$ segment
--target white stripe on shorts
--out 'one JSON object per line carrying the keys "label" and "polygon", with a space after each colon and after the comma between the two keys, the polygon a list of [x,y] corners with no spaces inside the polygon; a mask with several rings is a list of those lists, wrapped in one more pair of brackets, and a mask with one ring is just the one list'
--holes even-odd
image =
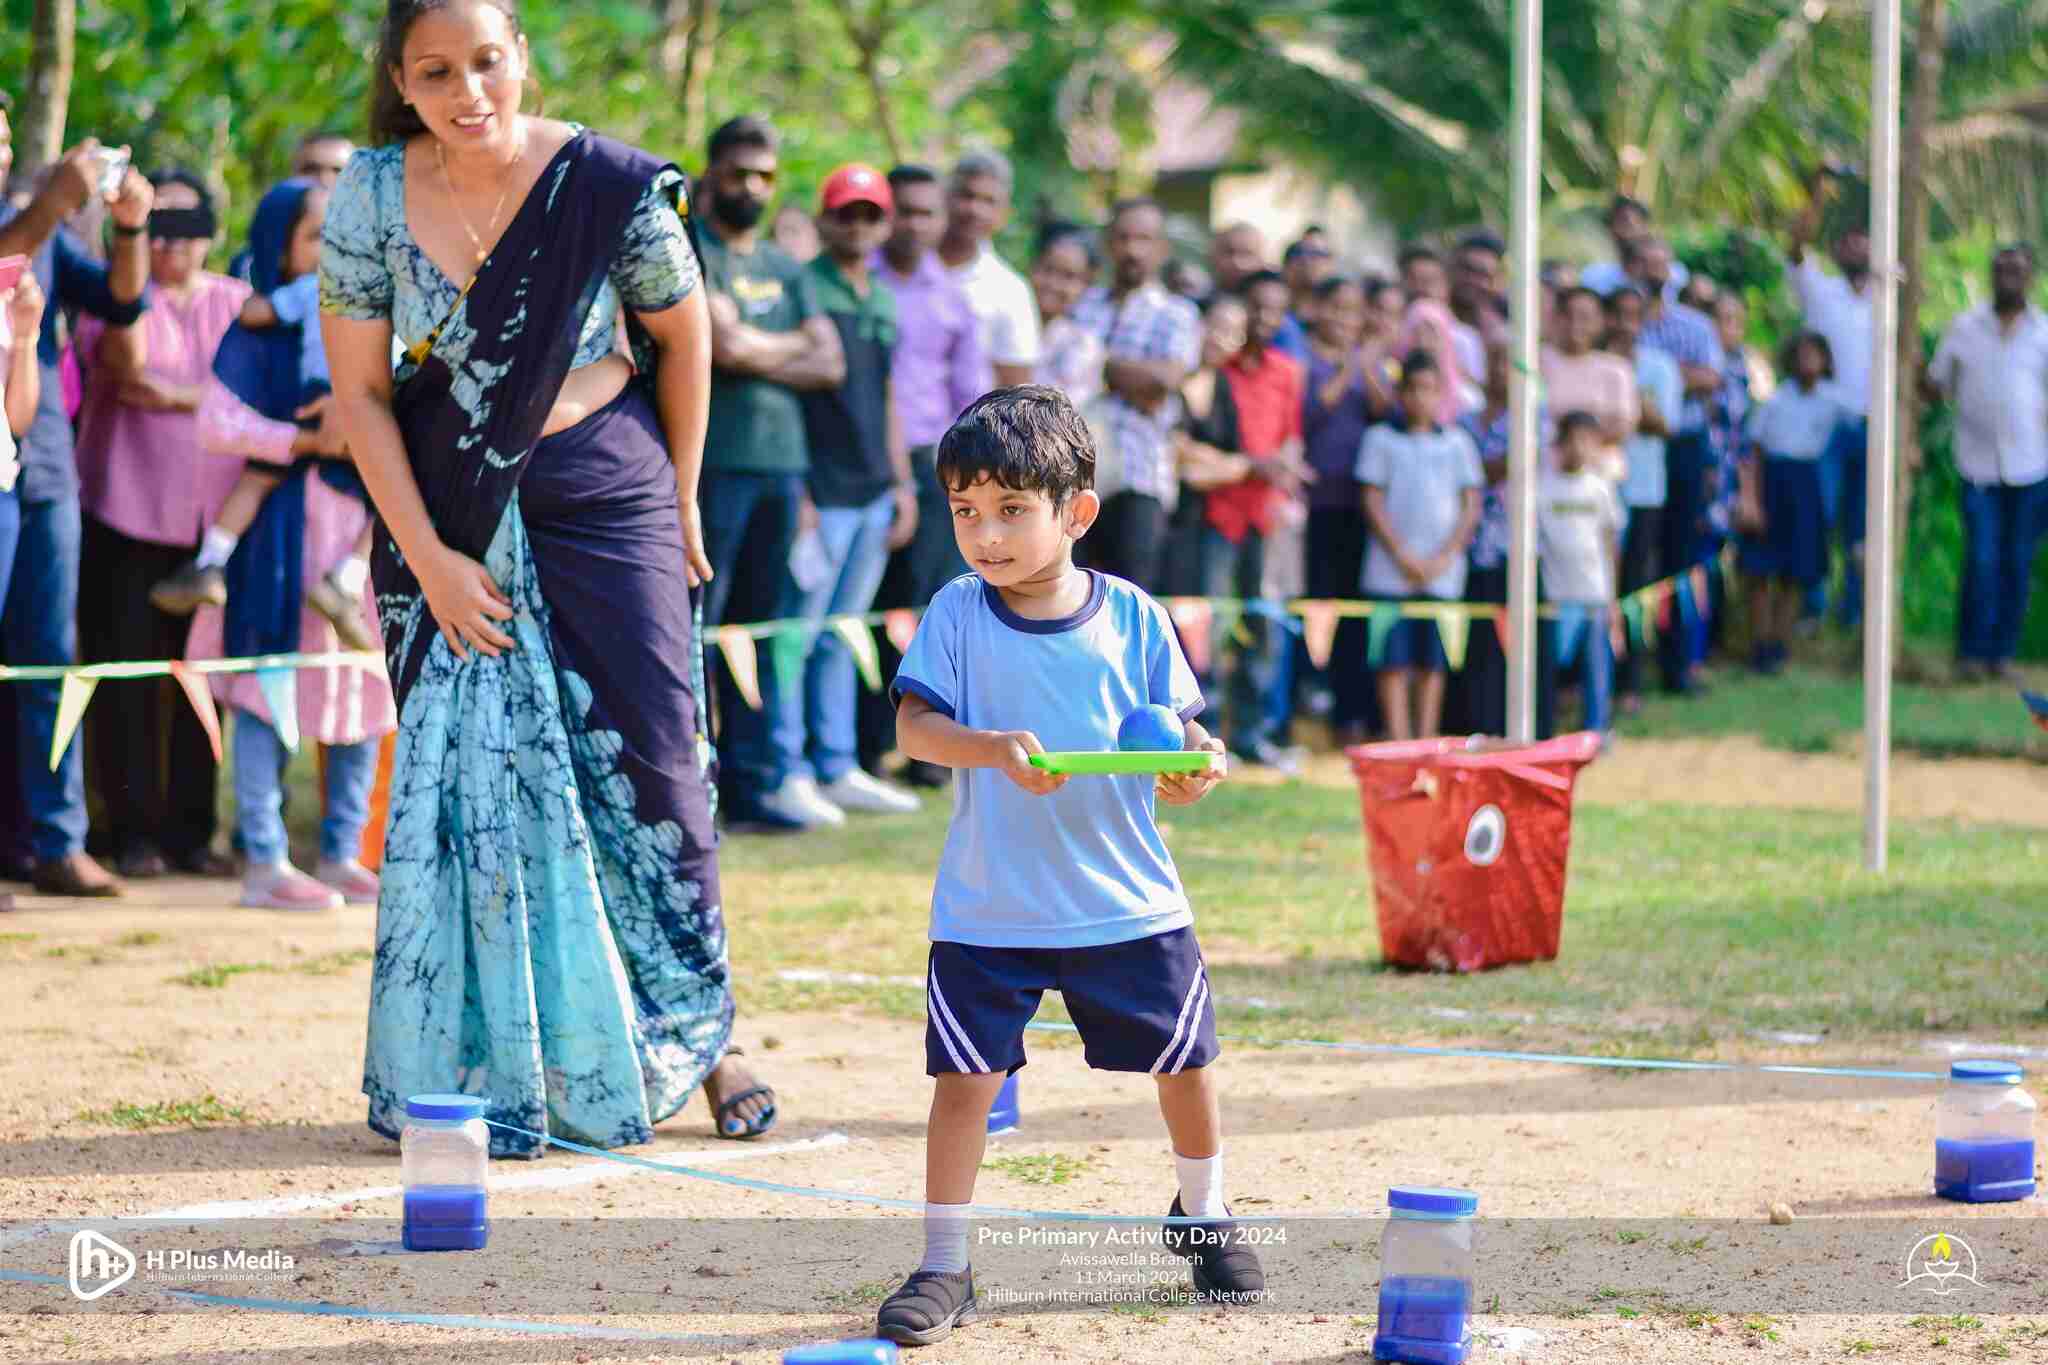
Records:
{"label": "white stripe on shorts", "polygon": [[1205,968],[1198,966],[1197,976],[1191,983],[1183,1002],[1172,1037],[1150,1069],[1151,1073],[1157,1074],[1167,1067],[1168,1060],[1181,1043],[1183,1035],[1188,1029],[1190,1016],[1196,1007],[1199,993],[1204,989]]}
{"label": "white stripe on shorts", "polygon": [[950,1025],[959,1042],[973,1063],[972,1070],[985,1073],[990,1070],[953,1014],[944,999],[934,967],[928,971],[928,987],[930,1002],[935,1008],[934,1020],[954,1062],[964,1070],[970,1069],[963,1061],[951,1038],[947,1038],[946,1025]]}
{"label": "white stripe on shorts", "polygon": [[1184,1044],[1172,1068],[1172,1074],[1180,1074],[1199,1036],[1199,1021],[1202,1010],[1207,1003],[1209,995],[1205,969],[1201,969],[1198,979],[1200,991]]}

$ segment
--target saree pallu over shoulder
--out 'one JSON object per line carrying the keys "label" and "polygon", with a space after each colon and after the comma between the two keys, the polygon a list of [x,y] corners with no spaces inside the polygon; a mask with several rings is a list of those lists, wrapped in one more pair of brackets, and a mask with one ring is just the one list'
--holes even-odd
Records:
{"label": "saree pallu over shoulder", "polygon": [[[673,167],[584,132],[558,154],[394,403],[416,478],[443,541],[480,561],[511,603],[513,650],[458,659],[440,636],[390,538],[380,535],[377,584],[399,714],[363,1080],[373,1130],[396,1137],[408,1095],[451,1090],[484,1096],[490,1120],[606,1147],[649,1142],[654,1124],[680,1110],[724,1053],[733,1019],[695,641],[673,467],[644,370],[610,405],[564,431],[537,439],[607,270],[625,271],[647,232],[683,233],[674,212],[646,206],[648,187]],[[678,297],[694,284],[694,259],[678,247],[670,289],[645,291],[647,300]],[[538,1155],[537,1142],[493,1129],[494,1155]]]}
{"label": "saree pallu over shoulder", "polygon": [[[418,367],[394,395],[393,410],[423,501],[443,544],[476,560],[484,558],[572,364],[583,320],[596,300],[641,197],[657,174],[676,169],[647,152],[580,130],[553,158],[494,249],[415,360]],[[401,551],[381,523],[371,559],[391,681],[400,711],[428,646],[438,633]]]}

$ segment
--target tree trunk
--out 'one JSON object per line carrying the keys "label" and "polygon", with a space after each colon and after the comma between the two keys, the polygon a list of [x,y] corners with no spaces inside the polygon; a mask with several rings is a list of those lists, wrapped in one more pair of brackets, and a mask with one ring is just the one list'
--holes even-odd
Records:
{"label": "tree trunk", "polygon": [[680,66],[681,95],[684,114],[684,145],[694,151],[702,147],[708,135],[708,90],[714,63],[720,23],[720,0],[667,0],[671,4],[687,4],[689,12],[686,43]]}
{"label": "tree trunk", "polygon": [[678,92],[682,91],[691,26],[691,0],[654,0],[654,15],[661,34],[656,51],[656,67],[664,87]]}
{"label": "tree trunk", "polygon": [[63,151],[66,116],[74,64],[77,0],[37,0],[32,21],[30,65],[23,98],[15,123],[16,163],[12,172],[20,184],[28,184],[42,168],[58,160]]}
{"label": "tree trunk", "polygon": [[882,53],[901,16],[891,12],[891,0],[875,0],[872,14],[863,16],[858,0],[836,0],[836,7],[848,36],[857,51],[857,64],[873,98],[875,117],[888,151],[891,166],[903,162],[905,155],[886,81],[879,69]]}
{"label": "tree trunk", "polygon": [[1901,283],[1898,300],[1896,445],[1899,463],[1893,491],[1895,564],[1904,564],[1912,490],[1920,465],[1918,383],[1923,355],[1920,332],[1920,309],[1923,301],[1929,191],[1925,171],[1930,133],[1937,115],[1944,63],[1948,0],[1921,0],[1914,42],[1914,72],[1900,145],[1899,225]]}

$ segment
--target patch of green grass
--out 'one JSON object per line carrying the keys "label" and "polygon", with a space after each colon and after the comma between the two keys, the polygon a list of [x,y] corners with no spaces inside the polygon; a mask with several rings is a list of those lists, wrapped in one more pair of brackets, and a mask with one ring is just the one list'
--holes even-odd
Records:
{"label": "patch of green grass", "polygon": [[169,983],[204,989],[219,989],[235,976],[250,973],[275,971],[274,967],[269,964],[255,963],[222,963],[206,965],[168,979]]}
{"label": "patch of green grass", "polygon": [[121,1102],[106,1110],[81,1111],[77,1117],[82,1122],[137,1131],[163,1128],[208,1126],[244,1119],[247,1113],[243,1108],[224,1105],[212,1093],[195,1100],[169,1101],[143,1105]]}
{"label": "patch of green grass", "polygon": [[1776,1329],[1778,1324],[1776,1319],[1765,1315],[1751,1315],[1744,1318],[1741,1324],[1742,1328],[1758,1339],[1776,1342],[1781,1340]]}
{"label": "patch of green grass", "polygon": [[1990,1359],[2006,1359],[2012,1356],[2011,1348],[2007,1344],[1997,1341],[1990,1341],[1982,1344],[1979,1348],[1978,1353],[1981,1358]]}
{"label": "patch of green grass", "polygon": [[1962,1330],[1980,1330],[1983,1325],[1982,1319],[1976,1316],[1967,1314],[1955,1314],[1951,1315],[1917,1316],[1909,1320],[1908,1326],[1922,1328]]}
{"label": "patch of green grass", "polygon": [[103,965],[115,960],[114,955],[102,948],[91,945],[66,945],[46,949],[43,954],[44,958],[76,961],[93,966]]}
{"label": "patch of green grass", "polygon": [[[1202,804],[1170,812],[1168,842],[1195,904],[1219,1016],[1237,1037],[1483,1037],[1501,1044],[1619,1056],[1708,1056],[1760,1029],[1825,1033],[1832,1044],[1940,1029],[2002,1043],[2040,1034],[2048,951],[2035,931],[2040,887],[2048,882],[2048,830],[1932,822],[1894,823],[1888,874],[1860,872],[1861,820],[1855,813],[1580,803],[1575,816],[1561,955],[1554,961],[1461,976],[1391,970],[1381,960],[1355,785],[1311,780],[1282,784],[1226,783]],[[736,981],[742,1010],[857,1010],[914,1020],[925,1012],[922,982],[930,889],[949,810],[943,796],[917,815],[807,835],[801,861],[781,843],[741,836],[724,842],[721,869],[729,903],[748,906],[754,930],[735,939]],[[783,982],[779,969],[826,967],[879,980]],[[1303,941],[1320,945],[1312,959],[1292,955]],[[1041,1019],[1063,1018],[1050,995]],[[1028,1047],[1052,1043],[1052,1035],[1031,1034]]]}
{"label": "patch of green grass", "polygon": [[1617,1231],[1616,1236],[1617,1242],[1622,1245],[1633,1245],[1644,1240],[1648,1234],[1639,1230],[1624,1230]]}
{"label": "patch of green grass", "polygon": [[154,945],[163,941],[164,935],[154,931],[133,931],[122,935],[113,941],[116,947],[142,947]]}
{"label": "patch of green grass", "polygon": [[1685,1327],[1695,1329],[1716,1324],[1721,1316],[1716,1312],[1704,1309],[1691,1309],[1681,1313],[1681,1321]]}
{"label": "patch of green grass", "polygon": [[1616,1308],[1617,1317],[1627,1320],[1633,1320],[1641,1317],[1641,1311],[1633,1307],[1623,1305]]}
{"label": "patch of green grass", "polygon": [[11,932],[9,933],[0,933],[0,945],[11,945],[33,943],[39,935],[23,932]]}
{"label": "patch of green grass", "polygon": [[1110,1305],[1111,1311],[1149,1325],[1155,1325],[1167,1321],[1167,1315],[1154,1304],[1119,1302]]}
{"label": "patch of green grass", "polygon": [[1024,1183],[1036,1185],[1064,1185],[1089,1168],[1088,1158],[1075,1158],[1060,1154],[1036,1154],[999,1157],[984,1160],[982,1168],[1000,1173]]}
{"label": "patch of green grass", "polygon": [[325,954],[287,965],[268,963],[235,963],[209,964],[168,979],[172,983],[203,989],[219,989],[234,977],[243,974],[288,972],[311,976],[334,975],[373,960],[374,954],[368,950],[354,949]]}
{"label": "patch of green grass", "polygon": [[828,1295],[825,1301],[828,1307],[843,1310],[878,1306],[896,1286],[897,1282],[892,1280],[874,1280]]}
{"label": "patch of green grass", "polygon": [[1877,1349],[1876,1344],[1864,1339],[1856,1339],[1845,1343],[1843,1349],[1846,1354],[1857,1355],[1867,1354]]}
{"label": "patch of green grass", "polygon": [[1668,1249],[1676,1254],[1687,1255],[1699,1254],[1705,1247],[1707,1239],[1703,1237],[1689,1239],[1673,1238],[1668,1243]]}
{"label": "patch of green grass", "polygon": [[[1806,661],[1771,679],[1737,674],[1732,662],[1721,669],[1722,681],[1707,694],[1691,697],[1645,696],[1641,713],[1618,721],[1618,731],[1625,739],[1755,735],[1769,747],[1803,753],[1828,752],[1861,734],[1863,697],[1859,655],[1850,651],[1845,640],[1829,640],[1807,648]],[[2001,685],[1963,687],[1898,680],[1893,687],[1894,748],[1931,757],[2014,757],[2048,761],[2048,736],[2032,725],[2012,687]],[[1935,671],[1902,667],[1902,676]]]}

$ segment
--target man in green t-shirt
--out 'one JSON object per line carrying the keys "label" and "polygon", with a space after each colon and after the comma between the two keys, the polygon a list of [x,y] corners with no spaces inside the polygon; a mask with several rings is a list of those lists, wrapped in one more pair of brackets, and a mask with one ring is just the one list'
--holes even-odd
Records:
{"label": "man in green t-shirt", "polygon": [[[813,284],[799,265],[761,232],[776,178],[778,135],[765,120],[741,116],[722,125],[710,138],[699,239],[712,324],[712,388],[699,496],[706,551],[714,573],[705,598],[705,625],[772,619],[782,602],[792,553],[803,525],[816,523],[805,482],[810,468],[800,393],[839,388],[847,370],[836,327],[818,306]],[[720,768],[728,825],[793,832],[844,819],[806,776],[785,772],[769,740],[769,718],[748,706],[707,640],[708,665],[720,679]],[[758,655],[763,690],[774,687],[772,649]]]}

